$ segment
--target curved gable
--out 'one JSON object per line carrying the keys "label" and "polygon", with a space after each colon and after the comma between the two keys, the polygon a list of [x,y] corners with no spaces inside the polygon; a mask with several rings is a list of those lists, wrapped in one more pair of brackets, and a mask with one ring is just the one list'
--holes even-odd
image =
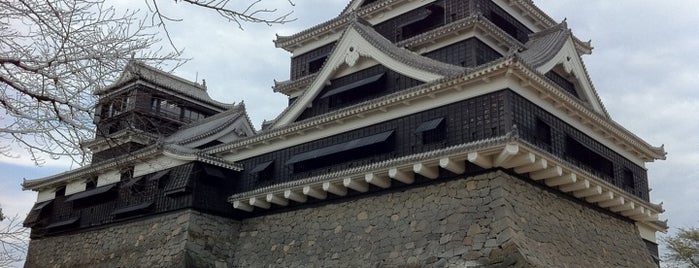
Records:
{"label": "curved gable", "polygon": [[309,106],[330,80],[337,77],[344,71],[361,66],[366,67],[381,64],[389,69],[406,76],[424,82],[429,82],[442,78],[462,73],[467,69],[427,58],[408,50],[399,48],[368,26],[360,22],[356,17],[343,34],[341,38],[314,80],[296,102],[290,106],[274,121],[273,128],[291,123]]}
{"label": "curved gable", "polygon": [[608,114],[592,83],[576,46],[574,38],[566,23],[564,22],[560,24],[543,31],[531,35],[529,41],[525,44],[526,50],[518,55],[528,64],[544,75],[552,72],[562,79],[567,80],[572,86],[569,90],[581,100],[589,105],[589,107],[599,114],[609,119]]}

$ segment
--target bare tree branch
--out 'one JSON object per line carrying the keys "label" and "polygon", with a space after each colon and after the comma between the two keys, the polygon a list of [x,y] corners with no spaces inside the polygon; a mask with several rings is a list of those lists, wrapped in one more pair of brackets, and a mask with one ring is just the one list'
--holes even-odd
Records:
{"label": "bare tree branch", "polygon": [[12,147],[21,147],[27,151],[37,165],[43,164],[46,156],[53,158],[67,157],[79,164],[85,164],[90,159],[80,147],[81,142],[94,138],[94,128],[92,121],[95,99],[92,92],[116,80],[129,60],[140,60],[154,65],[181,60],[177,51],[168,53],[154,48],[159,42],[157,29],[146,23],[145,14],[130,10],[120,13],[100,0],[70,0],[60,1],[16,0],[18,1],[0,1],[0,109],[4,114],[0,119],[0,154],[12,156]]}
{"label": "bare tree branch", "polygon": [[688,267],[699,268],[699,228],[694,227],[690,228],[679,228],[678,232],[673,236],[667,237],[662,240],[666,245],[668,251],[664,256],[667,263],[668,267]]}
{"label": "bare tree branch", "polygon": [[[47,156],[53,159],[66,157],[81,165],[89,162],[89,156],[79,145],[95,137],[93,118],[93,111],[96,99],[91,93],[115,81],[129,60],[138,60],[157,66],[166,63],[178,66],[187,61],[179,57],[183,50],[176,48],[167,26],[167,22],[177,23],[183,19],[173,18],[163,12],[156,0],[144,0],[149,10],[143,13],[136,10],[118,11],[103,0],[0,0],[0,155],[7,157],[17,157],[15,149],[19,147],[25,150],[37,165],[43,164]],[[176,0],[170,3],[187,3],[194,8],[210,10],[242,29],[245,23],[282,24],[295,20],[290,18],[292,12],[280,13],[277,8],[266,8],[264,0],[235,1],[224,0]],[[174,51],[168,52],[158,48],[159,34],[163,34]],[[294,7],[294,2],[288,0],[289,6]]]}
{"label": "bare tree branch", "polygon": [[1,207],[0,209],[0,267],[7,267],[11,264],[21,261],[26,254],[27,242],[29,240],[28,229],[24,228],[18,216],[15,216],[11,218],[5,218],[2,214]]}

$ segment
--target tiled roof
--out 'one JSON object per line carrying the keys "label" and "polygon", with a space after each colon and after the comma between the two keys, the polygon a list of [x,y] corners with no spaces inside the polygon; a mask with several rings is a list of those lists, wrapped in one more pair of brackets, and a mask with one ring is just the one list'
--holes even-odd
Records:
{"label": "tiled roof", "polygon": [[205,86],[181,78],[153,67],[137,61],[130,61],[118,80],[114,84],[96,91],[95,94],[100,95],[108,94],[111,91],[138,79],[152,83],[162,87],[166,90],[170,90],[183,95],[203,102],[216,108],[220,111],[226,110],[232,108],[235,104],[230,104],[222,103],[212,99],[208,94]]}
{"label": "tiled roof", "polygon": [[[562,48],[569,38],[573,38],[572,31],[567,27],[567,23],[564,21],[559,24],[552,27],[530,35],[529,40],[525,45],[525,50],[517,54],[526,64],[535,69],[552,59]],[[600,106],[602,111],[601,114],[607,118],[611,118],[610,117],[596,90],[594,90],[594,85],[590,82],[590,86],[592,89],[595,100]],[[591,81],[591,80],[584,64],[580,57],[580,61],[583,67],[586,80]],[[575,40],[573,40],[574,44],[575,46]]]}
{"label": "tiled roof", "polygon": [[647,155],[648,161],[655,159],[664,159],[665,153],[663,147],[654,147],[608,118],[595,113],[577,99],[552,88],[546,77],[523,61],[519,55],[514,54],[477,67],[455,77],[447,77],[365,102],[360,103],[328,113],[323,116],[310,118],[275,128],[268,128],[260,131],[257,135],[229,143],[207,148],[206,151],[211,154],[219,154],[229,151],[253,147],[265,141],[278,139],[282,136],[291,135],[311,129],[322,129],[321,126],[343,120],[350,117],[376,109],[400,103],[447,88],[451,85],[461,83],[465,81],[472,81],[506,69],[516,69],[533,78],[535,83],[549,85],[547,93],[568,106],[574,111],[579,112],[581,117],[600,125],[601,129],[620,140],[635,150],[640,154]]}
{"label": "tiled roof", "polygon": [[397,46],[373,29],[368,23],[359,17],[355,17],[356,19],[352,20],[349,27],[354,29],[371,44],[389,56],[410,66],[429,72],[442,75],[443,76],[452,76],[464,73],[467,69],[462,67],[446,63],[429,58],[423,56],[407,49],[401,48]]}
{"label": "tiled roof", "polygon": [[519,49],[525,47],[522,43],[491,22],[482,15],[472,15],[465,18],[460,19],[438,28],[396,43],[396,46],[410,48],[421,45],[425,43],[434,42],[434,40],[451,36],[456,32],[457,33],[461,31],[474,29],[483,31],[484,30],[492,37],[501,40],[511,47]]}
{"label": "tiled roof", "polygon": [[92,164],[69,171],[46,177],[37,179],[24,180],[22,184],[24,190],[34,189],[67,182],[95,174],[99,174],[111,168],[118,168],[127,165],[132,165],[153,156],[165,153],[169,155],[201,162],[233,170],[242,170],[242,166],[211,155],[204,154],[199,149],[193,149],[174,144],[169,144],[157,143],[132,153],[121,156],[110,160]]}
{"label": "tiled roof", "polygon": [[[426,43],[430,43],[437,39],[453,35],[453,33],[467,29],[484,29],[488,30],[489,35],[498,38],[515,49],[524,49],[524,44],[514,38],[486,19],[481,15],[473,15],[466,18],[461,19],[446,25],[399,42],[395,43],[396,47],[414,50],[414,47],[422,45]],[[300,78],[295,80],[275,81],[274,92],[278,92],[289,95],[297,91],[304,90],[317,76],[317,72]]]}
{"label": "tiled roof", "polygon": [[571,35],[571,31],[567,28],[567,24],[564,22],[562,23],[550,28],[530,35],[529,40],[525,45],[526,49],[519,54],[521,58],[531,66],[535,68],[539,67],[547,62],[558,53]]}
{"label": "tiled roof", "polygon": [[395,5],[405,1],[406,0],[382,0],[362,8],[353,12],[346,12],[337,17],[297,33],[289,36],[277,36],[277,39],[273,41],[277,47],[284,48],[286,49],[299,41],[315,37],[320,34],[339,28],[344,28],[347,23],[351,20],[350,15],[355,14],[364,18],[370,16],[374,13],[386,8],[390,8]]}
{"label": "tiled roof", "polygon": [[[349,17],[349,22],[347,27],[344,31],[340,40],[345,37],[350,30],[354,30],[365,40],[374,47],[391,58],[411,67],[427,72],[440,75],[444,77],[456,76],[464,73],[469,69],[428,58],[407,49],[403,48],[397,46],[377,32],[370,26],[368,22],[364,20],[355,13],[351,13]],[[296,102],[295,104],[288,106],[272,121],[276,122],[288,114],[292,109],[298,105],[304,105]],[[336,54],[337,44],[330,53],[330,55]],[[324,79],[321,77],[315,76],[314,79]],[[310,92],[304,92],[304,97]],[[322,67],[327,69],[327,66]]]}
{"label": "tiled roof", "polygon": [[501,136],[458,145],[446,148],[397,158],[371,164],[364,166],[356,167],[294,181],[284,183],[276,184],[246,192],[238,193],[229,197],[229,201],[237,199],[250,197],[264,193],[281,190],[287,188],[291,188],[307,184],[322,182],[330,179],[341,178],[356,174],[365,173],[375,170],[393,166],[398,166],[415,162],[421,160],[450,155],[457,152],[472,151],[496,145],[510,141],[516,136],[516,133],[512,132]]}
{"label": "tiled roof", "polygon": [[[274,42],[276,46],[289,50],[293,45],[307,39],[316,37],[321,34],[331,31],[335,29],[344,27],[349,20],[349,17],[353,12],[363,18],[368,18],[384,10],[389,9],[404,2],[410,2],[405,0],[380,0],[366,6],[355,9],[350,9],[356,2],[360,2],[363,0],[353,0],[348,3],[339,16],[295,34],[288,36],[278,36]],[[536,20],[543,28],[552,27],[558,24],[556,21],[535,5],[532,0],[510,0],[510,5],[516,6],[529,16]],[[593,48],[590,41],[584,42],[573,35],[574,43],[579,52],[585,54],[590,54]]]}
{"label": "tiled roof", "polygon": [[273,82],[276,84],[273,87],[274,92],[279,92],[288,95],[298,90],[303,89],[311,83],[317,77],[317,73],[315,73],[299,78],[300,79],[282,81],[278,82],[278,81]]}
{"label": "tiled roof", "polygon": [[184,126],[178,131],[164,139],[165,143],[183,144],[190,143],[214,135],[221,133],[225,128],[229,127],[242,116],[245,115],[245,108],[242,103],[228,110]]}

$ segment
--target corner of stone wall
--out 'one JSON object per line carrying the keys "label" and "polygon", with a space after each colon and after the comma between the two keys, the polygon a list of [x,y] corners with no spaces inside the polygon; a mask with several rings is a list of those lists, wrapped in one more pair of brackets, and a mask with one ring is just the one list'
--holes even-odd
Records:
{"label": "corner of stone wall", "polygon": [[503,250],[508,249],[510,254],[521,256],[516,267],[520,263],[526,267],[656,267],[633,223],[591,207],[584,203],[576,201],[525,181],[527,178],[518,178],[499,171],[497,177],[493,181],[495,189],[503,189],[502,196],[505,204],[495,211],[494,231],[505,225],[504,230],[497,233],[500,238],[499,244]]}
{"label": "corner of stone wall", "polygon": [[187,240],[185,248],[185,266],[189,268],[194,267],[208,267],[223,268],[236,267],[235,250],[233,246],[234,242],[238,237],[240,226],[240,222],[234,220],[208,214],[195,211],[191,211],[187,214]]}

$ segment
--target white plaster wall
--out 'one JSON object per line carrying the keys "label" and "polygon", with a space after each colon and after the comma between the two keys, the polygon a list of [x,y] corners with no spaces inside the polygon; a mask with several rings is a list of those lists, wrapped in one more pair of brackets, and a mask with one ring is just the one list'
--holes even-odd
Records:
{"label": "white plaster wall", "polygon": [[48,189],[46,190],[42,190],[38,192],[37,199],[37,203],[46,201],[51,200],[55,198],[55,189]]}
{"label": "white plaster wall", "polygon": [[76,193],[85,191],[86,187],[85,181],[83,180],[77,180],[79,181],[74,181],[67,184],[65,194],[66,196],[69,195]]}
{"label": "white plaster wall", "polygon": [[121,178],[121,173],[117,170],[111,170],[99,175],[98,178],[97,183],[97,187],[98,187],[119,182]]}
{"label": "white plaster wall", "polygon": [[185,164],[189,161],[175,159],[165,156],[160,157],[143,163],[137,164],[134,168],[134,172],[133,177],[137,177],[149,174],[155,172],[167,169],[181,165]]}

